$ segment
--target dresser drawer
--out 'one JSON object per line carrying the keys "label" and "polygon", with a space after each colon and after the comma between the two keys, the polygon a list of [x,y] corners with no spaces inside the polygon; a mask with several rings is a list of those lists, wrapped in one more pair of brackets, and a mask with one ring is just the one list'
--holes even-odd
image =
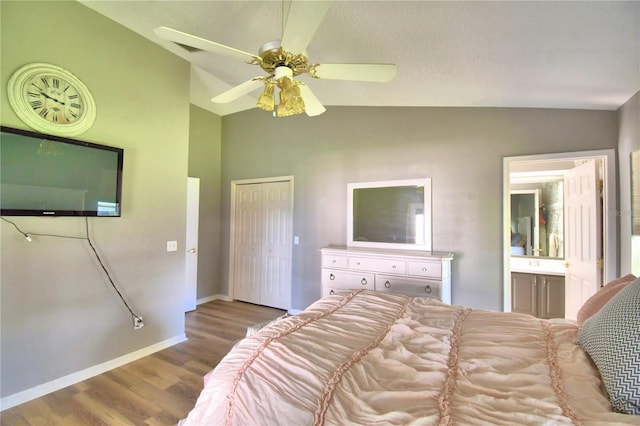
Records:
{"label": "dresser drawer", "polygon": [[409,261],[408,266],[408,275],[440,279],[442,276],[442,266],[441,262],[423,262]]}
{"label": "dresser drawer", "polygon": [[406,274],[406,261],[393,259],[379,259],[360,257],[349,257],[348,267],[351,269],[365,270],[370,271],[402,274]]}
{"label": "dresser drawer", "polygon": [[377,275],[375,286],[376,291],[394,292],[416,297],[431,297],[441,300],[441,283],[437,281],[426,280],[413,278],[389,276],[385,275]]}
{"label": "dresser drawer", "polygon": [[322,282],[323,286],[329,286],[337,288],[350,289],[365,289],[374,290],[375,275],[370,273],[363,273],[329,269],[323,268],[322,271]]}
{"label": "dresser drawer", "polygon": [[324,254],[322,257],[322,267],[337,268],[347,268],[348,260],[347,256],[334,255],[328,254]]}

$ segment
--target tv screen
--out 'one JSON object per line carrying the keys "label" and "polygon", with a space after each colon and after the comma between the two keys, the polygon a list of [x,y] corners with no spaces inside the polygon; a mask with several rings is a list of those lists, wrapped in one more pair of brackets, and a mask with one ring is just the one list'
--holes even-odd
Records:
{"label": "tv screen", "polygon": [[121,216],[121,200],[123,157],[123,149],[1,126],[0,131],[0,200],[1,214],[8,216]]}

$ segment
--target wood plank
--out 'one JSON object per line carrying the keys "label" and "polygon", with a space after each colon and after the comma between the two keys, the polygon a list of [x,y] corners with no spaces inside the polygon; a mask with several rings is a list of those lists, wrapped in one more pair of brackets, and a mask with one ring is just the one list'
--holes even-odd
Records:
{"label": "wood plank", "polygon": [[203,376],[215,366],[237,341],[244,337],[248,326],[282,316],[286,311],[237,301],[231,302],[216,300],[197,307],[196,311],[186,313],[184,330],[189,340],[100,375],[4,411],[0,415],[0,425],[5,426],[25,426],[48,425],[80,426],[143,425],[155,426],[174,425],[192,409],[203,386]]}

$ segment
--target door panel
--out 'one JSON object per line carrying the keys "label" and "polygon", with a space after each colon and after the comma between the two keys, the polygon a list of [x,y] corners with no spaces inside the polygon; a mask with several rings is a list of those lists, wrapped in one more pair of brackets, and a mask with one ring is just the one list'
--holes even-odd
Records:
{"label": "door panel", "polygon": [[564,182],[565,192],[564,206],[565,216],[565,258],[567,268],[565,286],[565,317],[569,319],[576,319],[578,310],[587,299],[599,289],[602,279],[602,271],[599,264],[599,260],[602,255],[601,214],[601,208],[597,164],[595,160],[589,160],[566,173]]}
{"label": "door panel", "polygon": [[561,276],[554,276],[546,275],[541,277],[542,281],[542,290],[540,300],[540,318],[564,318],[565,304],[565,278]]}
{"label": "door panel", "polygon": [[292,240],[292,205],[291,180],[270,182],[240,184],[236,185],[234,228],[234,279],[233,283],[235,299],[282,309],[290,309]]}
{"label": "door panel", "polygon": [[290,182],[275,182],[263,184],[263,261],[262,278],[260,300],[261,304],[288,310],[290,304],[291,258],[291,243],[292,239],[291,216]]}
{"label": "door panel", "polygon": [[189,177],[187,181],[187,202],[186,225],[186,240],[185,244],[186,250],[185,257],[185,281],[186,285],[185,300],[185,312],[196,310],[197,295],[198,243],[199,215],[199,199],[200,179]]}
{"label": "door panel", "polygon": [[513,312],[523,313],[535,316],[537,315],[537,289],[536,276],[532,274],[516,273],[511,273],[511,293],[512,299],[511,303]]}
{"label": "door panel", "polygon": [[261,238],[262,230],[260,217],[261,211],[262,191],[259,184],[253,185],[242,185],[237,188],[236,197],[235,240],[234,287],[236,299],[252,303],[260,303]]}

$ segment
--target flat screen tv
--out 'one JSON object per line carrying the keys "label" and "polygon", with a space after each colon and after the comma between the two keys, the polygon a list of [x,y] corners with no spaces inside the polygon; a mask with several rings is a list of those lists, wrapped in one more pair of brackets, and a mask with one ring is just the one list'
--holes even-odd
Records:
{"label": "flat screen tv", "polygon": [[41,134],[29,131],[0,126],[0,206],[2,216],[94,216],[117,217],[121,215],[121,202],[123,159],[123,149],[56,136]]}

